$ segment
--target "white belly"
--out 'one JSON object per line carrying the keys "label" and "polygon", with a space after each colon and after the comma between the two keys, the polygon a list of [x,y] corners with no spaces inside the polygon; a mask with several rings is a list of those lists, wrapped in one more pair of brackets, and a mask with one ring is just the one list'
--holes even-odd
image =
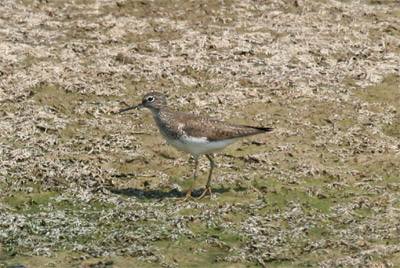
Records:
{"label": "white belly", "polygon": [[218,141],[208,141],[206,137],[197,138],[197,137],[182,136],[176,140],[170,139],[166,137],[167,142],[179,150],[187,152],[195,156],[198,156],[203,154],[207,154],[219,151],[223,149],[227,146],[233,143],[239,139],[230,139]]}

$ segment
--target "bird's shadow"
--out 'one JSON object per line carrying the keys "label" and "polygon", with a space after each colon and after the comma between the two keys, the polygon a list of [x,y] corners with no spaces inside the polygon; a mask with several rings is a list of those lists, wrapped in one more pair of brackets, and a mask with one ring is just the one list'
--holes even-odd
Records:
{"label": "bird's shadow", "polygon": [[[179,191],[175,189],[167,192],[159,190],[150,190],[135,188],[125,188],[123,189],[108,187],[105,188],[111,192],[111,193],[125,196],[130,197],[134,197],[140,199],[157,199],[178,198],[186,196],[186,192]],[[212,188],[212,192],[220,194],[228,192],[232,189],[235,191],[244,191],[248,188],[239,186],[234,188],[217,188],[219,189]],[[196,189],[192,191],[192,197],[199,197],[202,193],[204,189]]]}

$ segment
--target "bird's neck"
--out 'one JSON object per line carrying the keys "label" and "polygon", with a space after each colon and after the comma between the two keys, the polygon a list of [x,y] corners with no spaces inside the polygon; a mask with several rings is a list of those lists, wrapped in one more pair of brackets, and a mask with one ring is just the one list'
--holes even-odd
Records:
{"label": "bird's neck", "polygon": [[151,110],[153,117],[157,124],[160,124],[167,116],[170,112],[168,108],[167,107],[163,107],[159,109],[151,109]]}
{"label": "bird's neck", "polygon": [[150,108],[150,110],[152,113],[154,118],[158,117],[162,114],[164,113],[168,113],[169,111],[168,107],[164,107],[160,108],[156,108],[158,109],[152,108]]}

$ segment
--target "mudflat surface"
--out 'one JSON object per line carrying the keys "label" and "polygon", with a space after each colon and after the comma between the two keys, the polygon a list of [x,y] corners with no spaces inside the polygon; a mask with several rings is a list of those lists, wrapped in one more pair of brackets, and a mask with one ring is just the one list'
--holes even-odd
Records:
{"label": "mudflat surface", "polygon": [[[0,9],[0,266],[23,265],[27,267],[376,267],[400,267],[399,223],[400,217],[400,110],[400,1],[319,1],[297,0],[251,1],[83,1],[1,1]],[[170,147],[160,136],[149,111],[143,110],[121,115],[115,113],[120,109],[139,102],[142,95],[153,90],[165,92],[172,109],[200,114],[230,122],[275,128],[274,132],[245,139],[217,154],[212,197],[181,203],[166,198],[182,196],[191,183],[193,163],[189,156]],[[205,184],[209,165],[203,156],[200,160],[200,177],[193,195],[200,194]]]}

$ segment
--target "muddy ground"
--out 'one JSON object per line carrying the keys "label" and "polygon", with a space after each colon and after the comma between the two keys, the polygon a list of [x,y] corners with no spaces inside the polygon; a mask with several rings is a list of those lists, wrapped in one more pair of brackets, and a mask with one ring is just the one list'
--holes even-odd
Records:
{"label": "muddy ground", "polygon": [[[252,1],[137,1],[131,0],[21,1],[5,0],[0,5],[0,267],[21,264],[27,267],[246,267],[400,267],[400,125],[400,2],[395,0],[338,1],[284,0]],[[213,183],[214,197],[180,203],[166,198],[181,196],[191,183],[193,163],[189,156],[170,147],[160,136],[149,111],[144,110],[118,115],[117,110],[140,101],[142,95],[153,89],[167,94],[171,109],[196,113],[230,122],[275,127],[274,132],[245,139],[216,155],[217,166]],[[200,160],[200,177],[194,194],[199,194],[204,186],[209,166],[207,159],[203,156]]]}

